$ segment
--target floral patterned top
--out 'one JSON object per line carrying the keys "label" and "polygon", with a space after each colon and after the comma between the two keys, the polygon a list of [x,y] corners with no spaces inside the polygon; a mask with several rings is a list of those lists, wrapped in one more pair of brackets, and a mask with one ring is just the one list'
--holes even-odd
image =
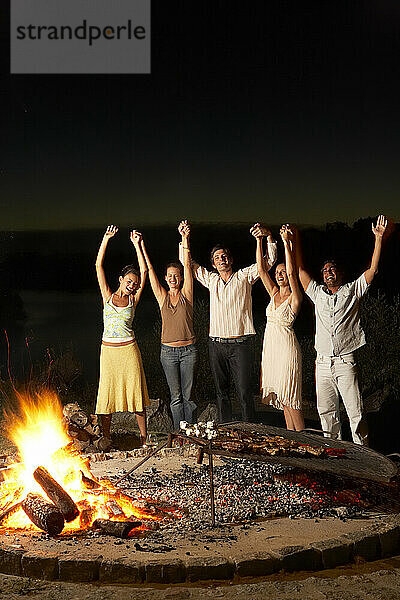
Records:
{"label": "floral patterned top", "polygon": [[112,300],[113,296],[112,294],[104,305],[103,314],[104,327],[102,341],[114,342],[133,341],[135,338],[132,326],[135,310],[134,303],[132,297],[129,297],[129,301],[127,307],[117,307]]}

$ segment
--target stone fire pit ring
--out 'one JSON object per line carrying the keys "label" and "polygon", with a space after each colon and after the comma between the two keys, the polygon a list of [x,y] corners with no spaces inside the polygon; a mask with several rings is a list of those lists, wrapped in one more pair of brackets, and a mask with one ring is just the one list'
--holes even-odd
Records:
{"label": "stone fire pit ring", "polygon": [[[48,580],[132,584],[165,584],[217,580],[235,580],[248,577],[263,577],[282,571],[313,571],[333,568],[359,559],[370,561],[395,555],[400,549],[400,515],[385,515],[377,514],[361,520],[317,519],[270,519],[254,524],[240,524],[205,530],[168,552],[158,551],[156,544],[149,550],[146,539],[117,540],[106,535],[89,539],[85,536],[63,536],[52,538],[39,531],[0,532],[0,573]],[[98,475],[110,473],[122,466],[127,470],[132,464],[132,459],[144,455],[143,450],[92,455],[91,466]],[[189,458],[195,463],[196,450],[189,448],[164,449],[160,456],[150,459],[160,470],[173,462],[178,463]]]}

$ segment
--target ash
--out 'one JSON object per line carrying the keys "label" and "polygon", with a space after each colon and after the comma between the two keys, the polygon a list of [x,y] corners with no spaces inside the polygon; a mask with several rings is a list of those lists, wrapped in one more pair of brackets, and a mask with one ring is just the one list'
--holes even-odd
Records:
{"label": "ash", "polygon": [[[236,459],[224,459],[224,466],[214,466],[215,505],[217,525],[223,526],[229,523],[256,523],[263,519],[281,517],[318,519],[328,517],[335,517],[343,519],[366,516],[358,505],[339,506],[335,498],[335,490],[322,487],[318,480],[307,479],[307,484],[285,481],[295,471],[291,468],[251,461]],[[162,509],[163,504],[174,505],[183,517],[164,520],[161,525],[162,531],[178,534],[191,531],[208,530],[211,524],[210,493],[210,481],[208,465],[194,468],[182,463],[180,471],[165,476],[153,466],[142,474],[133,474],[125,479],[124,492],[141,501]]]}

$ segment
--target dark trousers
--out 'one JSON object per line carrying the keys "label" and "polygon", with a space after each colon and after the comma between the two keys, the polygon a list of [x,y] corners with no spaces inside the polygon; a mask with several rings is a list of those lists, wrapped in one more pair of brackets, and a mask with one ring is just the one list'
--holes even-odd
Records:
{"label": "dark trousers", "polygon": [[232,407],[229,395],[230,382],[233,381],[240,404],[243,422],[254,422],[254,408],[251,379],[253,364],[253,356],[254,352],[253,341],[250,335],[244,339],[233,343],[220,342],[209,339],[209,357],[211,370],[216,388],[217,400],[220,422],[227,422],[232,421]]}

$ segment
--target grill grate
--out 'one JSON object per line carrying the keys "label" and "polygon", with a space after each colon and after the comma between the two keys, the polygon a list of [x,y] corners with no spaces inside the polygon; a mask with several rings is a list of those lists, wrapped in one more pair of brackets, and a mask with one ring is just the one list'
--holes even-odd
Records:
{"label": "grill grate", "polygon": [[[264,435],[277,435],[301,443],[335,449],[345,449],[345,454],[337,457],[318,457],[270,456],[232,452],[213,448],[212,444],[208,444],[203,440],[197,441],[205,453],[218,455],[272,463],[290,466],[308,470],[329,472],[340,476],[351,477],[384,483],[390,483],[398,474],[397,465],[390,459],[369,448],[348,442],[330,439],[312,433],[291,431],[268,425],[237,422],[222,425],[226,428],[237,429],[247,432],[254,432]],[[196,443],[196,438],[189,438]],[[178,437],[186,438],[178,433]]]}

